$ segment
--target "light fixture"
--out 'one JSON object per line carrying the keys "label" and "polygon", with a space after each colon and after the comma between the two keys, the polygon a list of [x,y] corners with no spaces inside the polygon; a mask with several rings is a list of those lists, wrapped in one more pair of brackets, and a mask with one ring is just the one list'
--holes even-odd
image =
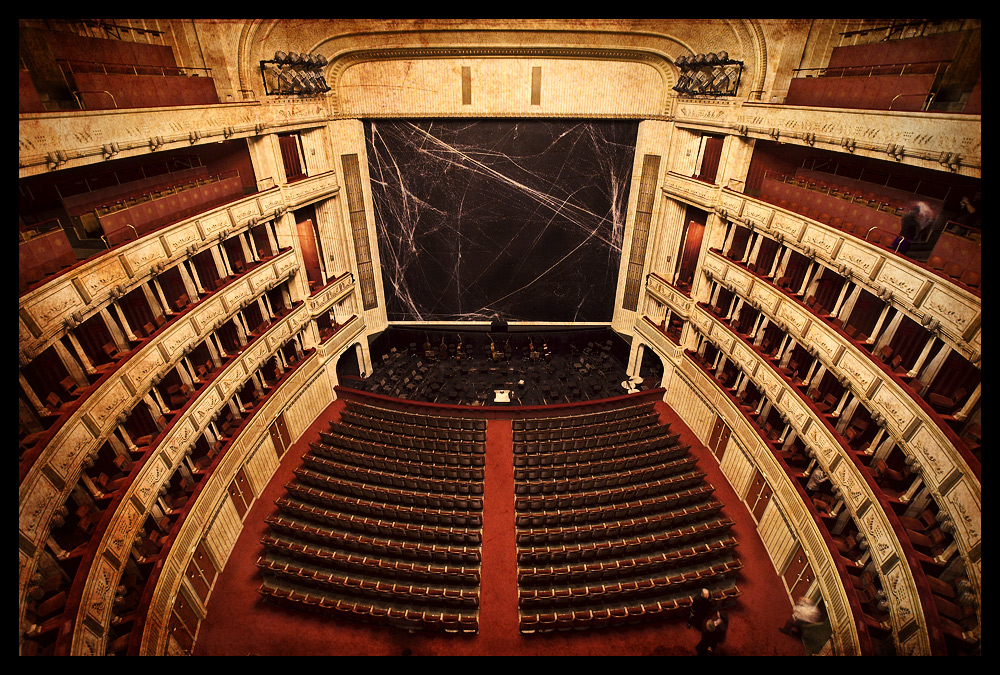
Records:
{"label": "light fixture", "polygon": [[736,96],[743,67],[742,62],[731,59],[726,51],[688,56],[684,55],[677,57],[674,62],[680,70],[677,84],[672,89],[679,94],[685,96]]}
{"label": "light fixture", "polygon": [[329,61],[321,54],[316,54],[277,50],[271,60],[262,60],[260,64],[266,95],[297,95],[306,96],[329,92],[331,89],[326,82],[323,71]]}

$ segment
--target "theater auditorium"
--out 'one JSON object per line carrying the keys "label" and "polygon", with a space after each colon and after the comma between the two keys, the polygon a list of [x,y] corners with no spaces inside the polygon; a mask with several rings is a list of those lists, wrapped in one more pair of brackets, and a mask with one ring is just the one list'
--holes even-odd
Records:
{"label": "theater auditorium", "polygon": [[981,21],[966,19],[257,19],[19,19],[19,655],[182,656],[966,656],[981,651]]}

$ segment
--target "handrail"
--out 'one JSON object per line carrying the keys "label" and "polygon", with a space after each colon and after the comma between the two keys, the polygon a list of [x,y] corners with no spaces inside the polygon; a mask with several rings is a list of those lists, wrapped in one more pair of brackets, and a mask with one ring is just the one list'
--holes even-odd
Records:
{"label": "handrail", "polygon": [[119,109],[115,98],[113,94],[106,90],[73,90],[72,93],[77,100],[81,110],[86,108],[82,100],[80,99],[79,94],[101,94],[99,93],[107,94],[111,99],[115,109]]}
{"label": "handrail", "polygon": [[[210,78],[212,69],[207,67],[172,66],[157,64],[142,64],[120,63],[58,59],[57,62],[64,71],[70,73],[77,73],[98,72],[106,74],[160,75],[165,77],[174,76],[189,76],[186,71],[204,71]],[[153,72],[140,72],[140,69],[155,71]],[[178,71],[170,74],[166,71]]]}
{"label": "handrail", "polygon": [[936,92],[931,92],[927,94],[921,93],[900,93],[893,97],[893,98],[890,102],[888,109],[891,110],[893,105],[898,98],[905,96],[925,96],[927,100],[922,107],[925,111],[933,101]]}
{"label": "handrail", "polygon": [[[935,75],[942,64],[950,65],[951,61],[942,59],[929,61],[918,61],[899,63],[844,66],[829,66],[809,68],[799,68],[793,69],[794,77],[831,77],[860,76],[864,75],[867,68],[867,77],[875,75],[874,70],[900,68],[898,75],[903,75],[907,67],[926,65],[935,65]],[[817,71],[818,75],[797,75],[801,73],[809,73]],[[839,74],[828,75],[828,71],[841,71]],[[860,70],[858,74],[843,72],[843,71]],[[893,75],[898,73],[878,73],[888,75]]]}

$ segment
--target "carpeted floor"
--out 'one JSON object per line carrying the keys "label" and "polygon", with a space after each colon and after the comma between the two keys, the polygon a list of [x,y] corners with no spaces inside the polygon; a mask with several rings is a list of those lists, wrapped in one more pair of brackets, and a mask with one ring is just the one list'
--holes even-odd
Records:
{"label": "carpeted floor", "polygon": [[[605,656],[692,656],[700,634],[686,628],[683,617],[653,624],[608,629],[523,635],[518,632],[514,514],[514,486],[510,420],[490,420],[487,433],[487,459],[484,488],[484,531],[479,635],[423,633],[349,622],[283,608],[262,601],[257,592],[260,578],[254,563],[262,549],[259,540],[266,530],[264,518],[274,511],[274,500],[281,495],[309,442],[339,414],[343,404],[335,401],[287,453],[279,470],[247,516],[244,529],[214,589],[196,643],[194,655],[495,656]],[[657,404],[662,418],[688,442],[734,524],[733,531],[740,541],[738,554],[745,564],[738,584],[743,593],[736,607],[729,609],[729,630],[719,655],[805,655],[802,642],[778,632],[792,610],[786,593],[758,536],[751,516],[725,480],[713,456],[663,403]]]}

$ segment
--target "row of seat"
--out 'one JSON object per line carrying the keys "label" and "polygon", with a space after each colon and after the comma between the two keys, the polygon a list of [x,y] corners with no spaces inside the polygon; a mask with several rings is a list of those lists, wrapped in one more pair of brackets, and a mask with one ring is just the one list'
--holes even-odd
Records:
{"label": "row of seat", "polygon": [[653,412],[654,408],[652,402],[635,405],[629,405],[604,411],[591,412],[569,415],[547,415],[543,417],[518,419],[512,420],[512,428],[515,432],[529,430],[554,429],[567,429],[578,426],[588,426],[608,422],[612,422],[627,418],[636,417]]}
{"label": "row of seat", "polygon": [[444,429],[462,429],[476,431],[485,431],[487,423],[485,419],[436,414],[421,414],[387,408],[345,397],[345,410],[371,417],[375,417],[390,421],[419,426],[435,426]]}
{"label": "row of seat", "polygon": [[653,411],[645,414],[597,423],[584,425],[580,424],[566,427],[549,427],[538,429],[513,430],[512,437],[515,443],[530,440],[545,440],[549,439],[562,440],[585,437],[598,436],[627,431],[636,428],[659,425],[659,415]]}
{"label": "row of seat", "polygon": [[703,484],[692,488],[656,495],[652,497],[614,503],[566,508],[544,509],[548,498],[534,496],[517,498],[515,502],[516,514],[516,526],[520,528],[565,525],[617,520],[665,511],[699,503],[711,497],[714,493],[714,486]]}
{"label": "row of seat", "polygon": [[281,533],[274,533],[263,538],[261,543],[269,550],[286,557],[308,561],[330,569],[341,570],[347,573],[367,575],[377,574],[385,578],[406,580],[411,579],[434,580],[440,583],[459,585],[477,584],[480,579],[479,565],[455,565],[444,561],[395,558],[387,554],[369,555],[347,551],[306,541],[301,541]]}
{"label": "row of seat", "polygon": [[[342,550],[396,556],[404,558],[461,564],[480,563],[481,554],[479,546],[456,546],[419,542],[409,540],[338,531],[279,514],[266,517],[265,521],[271,531],[266,537],[270,537],[279,532],[313,542],[319,545],[338,548]],[[292,543],[293,550],[297,547]]]}
{"label": "row of seat", "polygon": [[395,459],[453,466],[484,466],[485,462],[484,452],[475,452],[476,448],[464,447],[454,447],[430,449],[420,449],[389,445],[362,440],[347,436],[319,431],[319,441],[310,442],[332,447],[336,447]]}
{"label": "row of seat", "polygon": [[517,508],[524,511],[540,510],[544,511],[574,507],[593,506],[614,504],[672,493],[694,487],[702,482],[706,475],[703,471],[692,471],[652,481],[611,487],[592,491],[569,493],[554,493],[543,495],[520,495],[515,497]]}
{"label": "row of seat", "polygon": [[425,462],[382,455],[377,452],[362,452],[329,446],[312,441],[309,445],[311,453],[346,465],[363,467],[376,470],[395,470],[411,475],[464,481],[473,480],[482,481],[484,474],[483,466],[469,467]]}
{"label": "row of seat", "polygon": [[657,425],[648,425],[605,434],[563,438],[555,431],[525,432],[522,439],[514,441],[515,452],[536,452],[540,453],[557,452],[586,449],[612,445],[623,445],[651,438],[660,438],[670,436],[669,431],[665,426]]}
{"label": "row of seat", "polygon": [[559,443],[514,443],[514,450],[515,462],[518,455],[540,455],[539,462],[546,462],[551,464],[553,460],[545,460],[549,456],[560,458],[563,454],[578,453],[577,459],[569,459],[564,461],[577,462],[587,461],[591,457],[622,457],[661,448],[667,448],[677,443],[681,434],[669,433],[664,435],[653,435],[633,441],[626,441],[581,448],[565,447],[560,448]]}
{"label": "row of seat", "polygon": [[716,519],[674,530],[651,533],[619,539],[547,545],[519,547],[517,554],[518,564],[536,566],[540,564],[592,560],[623,556],[656,551],[664,547],[673,547],[687,542],[698,541],[722,534],[734,524],[729,517],[723,516]]}
{"label": "row of seat", "polygon": [[366,533],[376,536],[394,538],[408,538],[435,543],[459,544],[466,545],[482,543],[481,528],[477,528],[436,525],[367,517],[324,508],[286,498],[276,500],[278,511],[291,517],[314,521],[319,525],[354,532]]}
{"label": "row of seat", "polygon": [[631,485],[637,483],[648,483],[668,478],[696,468],[697,462],[695,457],[689,456],[649,466],[610,473],[568,478],[538,479],[515,483],[515,495],[535,494],[574,494]]}
{"label": "row of seat", "polygon": [[567,563],[555,565],[518,567],[518,583],[521,587],[565,585],[569,583],[584,583],[605,580],[617,580],[627,577],[654,575],[683,566],[702,565],[713,566],[720,559],[731,560],[739,541],[731,534],[725,536],[704,541],[691,545],[663,549],[637,557],[629,556],[616,559],[599,560],[583,563]]}
{"label": "row of seat", "polygon": [[355,513],[371,517],[410,522],[463,527],[482,527],[482,511],[444,509],[389,502],[376,499],[365,499],[337,494],[306,484],[292,482],[285,486],[289,495],[278,500],[294,497],[315,504],[323,505],[345,513]]}
{"label": "row of seat", "polygon": [[[536,455],[515,455],[515,481],[543,479],[579,477],[594,474],[605,474],[651,466],[655,464],[682,458],[687,455],[690,445],[674,445],[666,448],[606,457],[599,454],[587,456],[582,460],[574,453],[558,453],[555,458]],[[546,462],[542,460],[561,458],[565,461]]]}
{"label": "row of seat", "polygon": [[265,577],[260,588],[260,593],[271,600],[293,603],[316,611],[333,613],[344,618],[397,626],[412,630],[442,630],[446,632],[478,633],[478,612],[427,611],[417,608],[407,608],[391,607],[349,598],[340,598],[319,591],[311,592],[302,591],[289,584],[280,582],[270,577]]}
{"label": "row of seat", "polygon": [[404,603],[422,605],[474,608],[479,606],[479,587],[460,587],[429,584],[398,583],[394,581],[362,576],[346,575],[317,566],[304,564],[291,560],[285,560],[266,552],[257,559],[256,566],[266,576],[275,576],[297,585],[349,596],[360,596],[372,601],[388,604]]}
{"label": "row of seat", "polygon": [[410,435],[404,431],[400,432],[390,432],[361,426],[357,426],[344,422],[331,422],[329,426],[330,433],[380,444],[419,449],[461,451],[472,451],[481,453],[485,451],[485,436],[478,440],[474,438],[474,434],[481,434],[485,432],[461,431],[454,432],[457,438],[438,438]]}
{"label": "row of seat", "polygon": [[376,417],[369,416],[348,410],[343,410],[340,415],[340,422],[353,427],[364,428],[399,435],[445,440],[474,442],[485,442],[485,429],[458,429],[447,427],[430,426],[392,420],[386,420]]}
{"label": "row of seat", "polygon": [[657,598],[717,584],[739,572],[744,565],[741,560],[731,560],[703,569],[693,569],[668,576],[664,575],[603,583],[597,583],[580,586],[567,586],[540,588],[520,588],[518,595],[518,603],[521,608],[542,607],[557,607],[569,605],[589,605],[611,603],[621,604],[633,601],[638,598]]}
{"label": "row of seat", "polygon": [[452,480],[413,476],[408,474],[348,465],[306,452],[302,459],[304,466],[332,476],[349,480],[439,494],[482,495],[483,486],[481,481],[467,481],[461,482]]}
{"label": "row of seat", "polygon": [[667,528],[674,529],[686,523],[716,516],[723,507],[720,501],[714,499],[694,506],[681,508],[656,514],[621,520],[611,520],[559,527],[519,528],[517,534],[518,545],[533,545],[557,542],[570,542],[633,536]]}
{"label": "row of seat", "polygon": [[[636,603],[623,606],[576,610],[568,609],[557,612],[540,612],[522,611],[519,615],[519,631],[527,634],[541,632],[598,628],[621,625],[670,617],[689,612],[694,597],[685,597]],[[732,602],[742,594],[736,585],[712,592],[713,598],[719,606]]]}

